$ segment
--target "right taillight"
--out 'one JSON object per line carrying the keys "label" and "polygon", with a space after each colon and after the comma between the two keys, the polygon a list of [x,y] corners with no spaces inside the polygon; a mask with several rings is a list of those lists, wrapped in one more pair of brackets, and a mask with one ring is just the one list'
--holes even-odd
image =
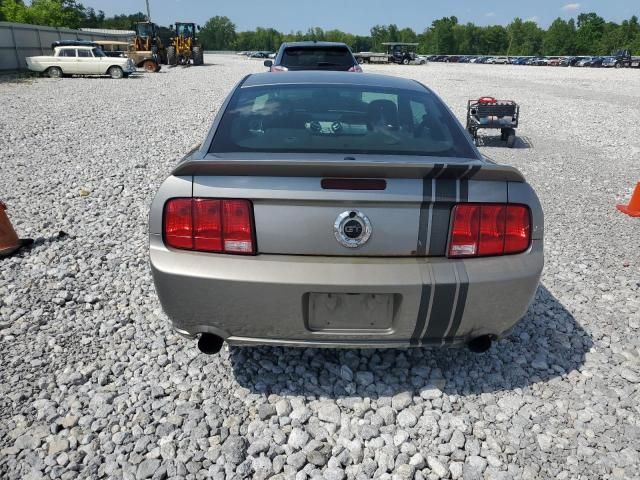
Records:
{"label": "right taillight", "polygon": [[271,72],[284,72],[288,71],[288,68],[284,66],[280,65],[272,65],[270,69]]}
{"label": "right taillight", "polygon": [[526,205],[506,204],[485,204],[465,203],[454,206],[452,213],[452,222],[449,241],[448,256],[452,258],[490,256],[520,253],[524,251],[529,247],[531,239],[531,231],[530,210]]}
{"label": "right taillight", "polygon": [[207,252],[237,254],[256,254],[253,215],[251,203],[247,200],[199,198],[175,198],[167,201],[164,208],[163,223],[163,235],[166,245],[172,248]]}

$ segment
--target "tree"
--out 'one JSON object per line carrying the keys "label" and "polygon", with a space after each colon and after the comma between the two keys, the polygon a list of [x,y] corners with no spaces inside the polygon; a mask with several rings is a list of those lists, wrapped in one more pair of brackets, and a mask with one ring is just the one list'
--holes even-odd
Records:
{"label": "tree", "polygon": [[553,21],[548,30],[544,34],[543,49],[544,55],[573,55],[576,51],[576,32],[575,23],[573,19],[566,21],[559,17]]}
{"label": "tree", "polygon": [[454,25],[454,36],[457,52],[461,54],[468,54],[468,55],[484,53],[485,50],[482,35],[482,27],[477,26],[472,23],[468,23],[465,25]]}
{"label": "tree", "polygon": [[4,21],[23,23],[29,23],[28,13],[29,7],[24,5],[24,3],[20,0],[3,0],[0,4],[0,15]]}
{"label": "tree", "polygon": [[93,8],[88,8],[85,13],[85,17],[82,22],[82,27],[91,28],[102,28],[102,25],[105,19],[105,13],[100,10],[96,13]]}
{"label": "tree", "polygon": [[438,53],[453,54],[458,53],[457,43],[456,45],[454,30],[458,22],[457,17],[452,16],[450,17],[445,17],[433,21],[430,30],[430,35],[427,36],[428,45],[427,45],[431,53]]}
{"label": "tree", "polygon": [[605,29],[605,23],[604,19],[595,13],[591,12],[578,15],[577,20],[576,45],[577,54],[593,54],[597,47],[600,43]]}
{"label": "tree", "polygon": [[396,40],[400,42],[411,43],[416,43],[418,38],[417,34],[416,33],[413,29],[407,27],[402,29],[398,32],[398,40]]}
{"label": "tree", "polygon": [[75,29],[79,28],[85,18],[85,7],[73,0],[32,0],[30,7],[28,7],[27,12],[28,23],[58,27],[63,27]]}
{"label": "tree", "polygon": [[389,41],[389,31],[387,25],[376,25],[370,29],[372,44],[372,48],[376,50],[382,50],[382,43]]}
{"label": "tree", "polygon": [[235,25],[227,16],[216,16],[209,19],[205,24],[200,32],[200,39],[206,49],[211,50],[230,50],[235,48],[237,38]]}
{"label": "tree", "polygon": [[483,35],[486,51],[487,54],[494,55],[506,54],[507,50],[508,50],[509,38],[506,28],[500,25],[487,26],[483,31]]}
{"label": "tree", "polygon": [[527,56],[538,55],[542,53],[543,47],[544,31],[538,27],[536,23],[532,21],[523,21],[519,18],[515,18],[507,27],[507,31],[509,36],[509,45],[507,53],[510,55],[518,55]]}
{"label": "tree", "polygon": [[137,12],[137,13],[126,15],[123,14],[105,18],[103,20],[98,27],[100,28],[122,30],[129,30],[133,29],[134,24],[138,22],[142,22],[146,21],[146,15],[141,12]]}

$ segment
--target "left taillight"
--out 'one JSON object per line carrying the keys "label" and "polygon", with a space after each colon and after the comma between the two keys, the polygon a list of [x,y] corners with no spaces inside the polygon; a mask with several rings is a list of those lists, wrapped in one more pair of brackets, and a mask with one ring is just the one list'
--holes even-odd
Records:
{"label": "left taillight", "polygon": [[231,254],[256,254],[252,204],[249,200],[237,199],[185,198],[175,198],[167,201],[164,206],[163,223],[163,235],[165,244],[170,247],[178,249]]}
{"label": "left taillight", "polygon": [[504,255],[520,253],[528,250],[531,240],[531,216],[529,208],[525,205],[513,204],[482,204],[466,203],[455,205],[453,209],[448,251],[448,257],[453,258],[459,258]]}
{"label": "left taillight", "polygon": [[358,65],[354,65],[348,69],[348,72],[356,72],[361,73],[363,72],[362,68]]}

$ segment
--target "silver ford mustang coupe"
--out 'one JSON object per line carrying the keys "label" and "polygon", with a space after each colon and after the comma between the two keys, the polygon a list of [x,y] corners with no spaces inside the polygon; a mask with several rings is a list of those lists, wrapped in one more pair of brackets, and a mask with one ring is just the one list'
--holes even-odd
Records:
{"label": "silver ford mustang coupe", "polygon": [[432,91],[414,80],[388,76],[342,72],[302,71],[248,75],[235,87],[222,106],[204,142],[183,159],[159,188],[150,211],[150,259],[156,289],[162,306],[179,334],[199,339],[198,346],[205,353],[218,353],[224,340],[233,345],[275,345],[321,347],[396,347],[467,344],[472,351],[486,351],[494,340],[507,334],[526,311],[535,293],[543,266],[543,214],[536,194],[517,169],[491,162],[480,154],[457,119]]}

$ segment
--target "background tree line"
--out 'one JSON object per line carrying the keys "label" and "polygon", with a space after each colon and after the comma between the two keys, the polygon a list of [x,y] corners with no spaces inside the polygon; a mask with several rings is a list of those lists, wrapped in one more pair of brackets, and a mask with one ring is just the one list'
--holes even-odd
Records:
{"label": "background tree line", "polygon": [[[275,51],[283,41],[311,40],[344,42],[355,51],[382,51],[382,42],[418,42],[418,52],[426,54],[526,55],[606,55],[617,49],[627,48],[640,56],[640,24],[636,15],[620,23],[608,22],[595,13],[584,13],[571,20],[556,18],[546,30],[539,27],[536,22],[517,18],[507,25],[478,26],[472,23],[460,24],[455,16],[434,20],[421,34],[410,28],[400,28],[394,24],[373,26],[368,36],[356,35],[338,30],[327,30],[317,27],[302,31],[284,33],[272,28],[259,27],[249,31],[237,31],[236,26],[227,16],[216,16],[208,19],[199,35],[207,50],[262,50]],[[130,29],[134,22],[145,20],[143,12],[106,17],[104,12],[85,7],[76,0],[32,0],[28,5],[22,0],[0,0],[0,20],[72,28],[83,27],[117,29]],[[171,32],[165,27],[161,27],[161,36],[166,42]]]}
{"label": "background tree line", "polygon": [[426,54],[509,55],[607,55],[615,50],[627,48],[640,56],[640,23],[635,15],[619,24],[606,21],[595,13],[584,13],[573,19],[565,20],[557,17],[546,30],[539,27],[536,22],[516,18],[507,25],[478,26],[472,23],[460,24],[455,16],[437,19],[420,34],[409,28],[399,28],[396,24],[376,25],[370,29],[370,36],[360,36],[338,30],[324,30],[318,27],[309,29],[305,32],[282,33],[272,28],[258,28],[254,30],[237,32],[235,24],[227,17],[217,16],[208,20],[200,34],[206,48],[212,50],[276,50],[281,42],[308,40],[345,42],[354,51],[383,51],[382,42],[418,42],[418,52]]}

